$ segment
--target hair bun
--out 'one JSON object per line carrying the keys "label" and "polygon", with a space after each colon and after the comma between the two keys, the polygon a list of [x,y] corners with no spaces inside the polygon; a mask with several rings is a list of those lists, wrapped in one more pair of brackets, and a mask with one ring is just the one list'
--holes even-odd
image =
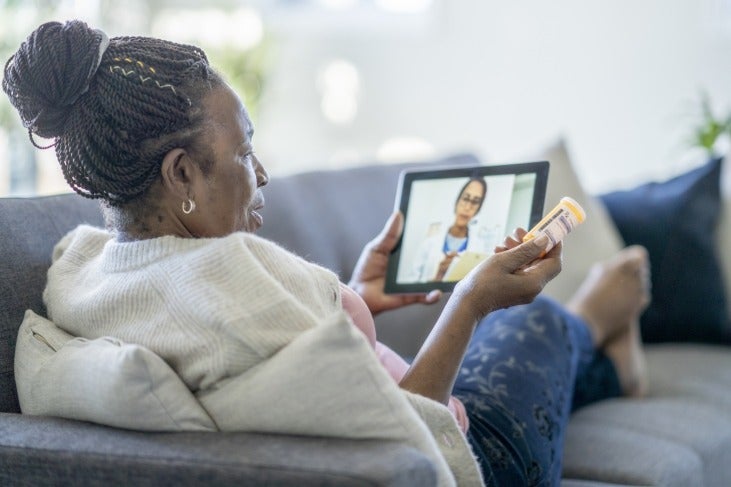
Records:
{"label": "hair bun", "polygon": [[104,37],[101,32],[92,29],[82,21],[75,20],[64,23],[49,22],[38,27],[21,45],[17,51],[8,61],[5,66],[2,87],[19,113],[26,128],[42,137],[49,138],[57,137],[63,134],[65,123],[72,106],[89,87],[90,80],[98,67],[99,47]]}

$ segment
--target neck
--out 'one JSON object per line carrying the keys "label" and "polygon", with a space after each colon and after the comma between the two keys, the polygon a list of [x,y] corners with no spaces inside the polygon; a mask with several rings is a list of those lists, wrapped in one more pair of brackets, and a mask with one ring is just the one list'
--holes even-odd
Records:
{"label": "neck", "polygon": [[451,226],[449,230],[449,234],[455,237],[462,238],[467,237],[468,233],[468,229],[467,226],[459,225],[455,224]]}
{"label": "neck", "polygon": [[135,200],[120,207],[105,205],[103,213],[106,225],[109,231],[113,233],[116,240],[120,242],[127,242],[155,238],[167,235],[173,235],[186,236],[175,224],[175,217],[167,211],[164,205],[155,204],[150,197],[144,200]]}

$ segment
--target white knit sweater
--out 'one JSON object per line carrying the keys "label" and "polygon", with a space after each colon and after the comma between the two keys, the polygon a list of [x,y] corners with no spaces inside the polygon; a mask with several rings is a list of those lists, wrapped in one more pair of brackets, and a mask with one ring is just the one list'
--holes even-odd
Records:
{"label": "white knit sweater", "polygon": [[274,354],[302,331],[310,328],[341,309],[339,282],[332,272],[308,262],[272,243],[251,234],[235,233],[223,238],[209,239],[188,239],[169,236],[120,244],[106,231],[88,226],[80,226],[59,242],[55,249],[44,298],[49,318],[59,327],[72,335],[92,339],[107,335],[145,346],[160,356],[174,369],[193,392],[207,389],[223,379],[240,374]]}
{"label": "white knit sweater", "polygon": [[[344,320],[338,279],[332,272],[302,259],[271,242],[243,232],[216,239],[191,239],[168,237],[125,243],[116,242],[107,231],[82,225],[56,244],[44,298],[50,320],[69,334],[90,339],[107,336],[144,346],[163,358],[190,389],[222,430],[260,431],[404,440],[424,452],[436,463],[439,486],[483,485],[480,473],[465,438],[448,409],[435,401],[398,389],[381,365],[365,337],[352,326],[329,328]],[[343,388],[357,385],[341,396]]]}

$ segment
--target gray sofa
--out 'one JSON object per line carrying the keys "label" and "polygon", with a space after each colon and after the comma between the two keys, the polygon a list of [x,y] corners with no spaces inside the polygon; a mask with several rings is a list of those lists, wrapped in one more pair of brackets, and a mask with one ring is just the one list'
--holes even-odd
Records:
{"label": "gray sofa", "polygon": [[[140,433],[63,419],[20,415],[13,375],[14,343],[24,312],[28,307],[43,315],[41,294],[53,244],[67,231],[82,222],[101,225],[101,218],[97,203],[69,194],[49,197],[0,199],[0,412],[0,485],[378,485],[423,486],[435,484],[435,471],[425,456],[410,448],[394,444],[238,433]],[[731,485],[731,355],[728,349],[702,345],[679,344],[648,346],[651,395],[645,400],[608,400],[576,412],[568,429],[563,483],[564,487],[622,485],[703,486]],[[273,179],[266,191],[265,224],[261,234],[310,259],[337,271],[346,282],[363,245],[377,233],[392,208],[398,172],[407,165],[372,166],[337,171],[308,173]],[[377,317],[379,338],[405,355],[413,354],[435,320],[441,306],[416,306]],[[438,162],[449,164],[475,162],[470,155],[461,155]]]}

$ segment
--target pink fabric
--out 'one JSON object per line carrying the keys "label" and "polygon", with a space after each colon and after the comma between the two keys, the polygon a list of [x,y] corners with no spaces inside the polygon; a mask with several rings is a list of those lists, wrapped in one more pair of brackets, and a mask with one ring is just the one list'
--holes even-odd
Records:
{"label": "pink fabric", "polygon": [[351,318],[353,322],[365,335],[372,347],[376,347],[376,333],[375,324],[371,313],[363,299],[353,290],[343,283],[340,283],[342,307]]}
{"label": "pink fabric", "polygon": [[[372,315],[361,297],[349,287],[341,283],[341,296],[343,309],[349,314],[354,324],[366,337],[374,348],[381,363],[395,381],[399,383],[408,370],[409,365],[402,357],[385,345],[377,341],[375,325]],[[469,427],[469,422],[465,408],[461,401],[452,395],[447,405],[450,411],[454,416],[462,431],[466,433]]]}

